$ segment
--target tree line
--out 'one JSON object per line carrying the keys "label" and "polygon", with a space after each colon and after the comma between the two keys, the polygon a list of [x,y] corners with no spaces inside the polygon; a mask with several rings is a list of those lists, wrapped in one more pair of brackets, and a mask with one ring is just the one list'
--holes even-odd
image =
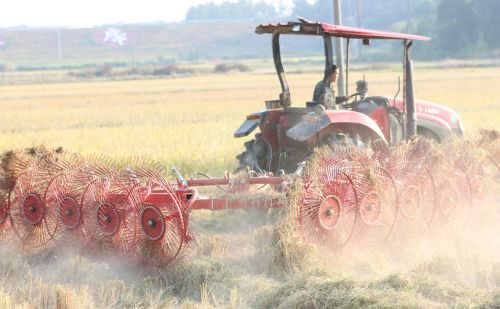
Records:
{"label": "tree line", "polygon": [[[363,0],[351,1],[342,1],[342,13],[344,25],[392,31],[409,32],[430,36],[434,39],[428,44],[422,44],[418,46],[418,57],[428,59],[440,59],[448,57],[461,58],[500,57],[500,36],[498,32],[500,28],[500,0]],[[238,0],[237,2],[207,3],[190,8],[186,15],[186,21],[239,19],[261,21],[292,20],[297,16],[302,16],[309,20],[329,21],[333,20],[332,0],[320,0],[310,3],[306,0],[295,0],[291,9],[285,10],[283,5],[276,7],[262,1]]]}

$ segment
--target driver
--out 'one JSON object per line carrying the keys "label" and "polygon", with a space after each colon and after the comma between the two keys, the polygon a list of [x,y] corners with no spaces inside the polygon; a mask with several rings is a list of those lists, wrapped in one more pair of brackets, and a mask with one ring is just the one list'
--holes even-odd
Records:
{"label": "driver", "polygon": [[331,70],[332,73],[330,81],[330,86],[329,84],[327,89],[323,80],[319,81],[315,87],[313,97],[313,101],[323,104],[327,104],[327,103],[324,97],[325,93],[325,90],[329,92],[330,92],[332,100],[332,109],[334,106],[334,89],[338,76],[338,69],[336,65],[332,65]]}

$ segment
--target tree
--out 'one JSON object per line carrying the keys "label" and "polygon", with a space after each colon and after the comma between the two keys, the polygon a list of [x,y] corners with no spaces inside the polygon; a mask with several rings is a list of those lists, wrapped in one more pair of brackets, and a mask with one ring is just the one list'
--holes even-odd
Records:
{"label": "tree", "polygon": [[477,26],[477,17],[474,10],[472,8],[471,1],[467,0],[441,0],[438,7],[438,15],[436,24],[437,32],[438,45],[441,50],[446,52],[450,55],[454,56],[458,55],[468,47],[474,45],[476,42],[478,37]]}
{"label": "tree", "polygon": [[487,47],[491,48],[496,49],[500,48],[500,34],[498,33],[500,29],[500,20],[499,16],[500,12],[500,1],[496,0],[476,0],[473,4],[476,11],[476,15],[479,16],[478,21],[478,28],[484,40]]}
{"label": "tree", "polygon": [[261,1],[255,3],[249,0],[240,0],[234,3],[225,1],[219,4],[212,3],[212,2],[192,7],[189,9],[186,15],[186,20],[196,20],[219,19],[245,19],[249,20],[260,19],[270,19],[276,17],[276,10],[273,6]]}

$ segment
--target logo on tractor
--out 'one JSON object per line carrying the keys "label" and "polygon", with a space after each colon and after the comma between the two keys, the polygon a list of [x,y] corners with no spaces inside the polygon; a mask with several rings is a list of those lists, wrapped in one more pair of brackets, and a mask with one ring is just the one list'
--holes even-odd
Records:
{"label": "logo on tractor", "polygon": [[429,114],[438,115],[440,114],[440,110],[436,108],[426,107],[418,106],[418,112],[420,113],[424,112],[423,113]]}

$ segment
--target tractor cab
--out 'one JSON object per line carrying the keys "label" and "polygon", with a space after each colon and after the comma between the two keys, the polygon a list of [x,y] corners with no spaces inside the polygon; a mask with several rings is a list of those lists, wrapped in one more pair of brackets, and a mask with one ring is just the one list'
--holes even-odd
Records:
{"label": "tractor cab", "polygon": [[[245,151],[237,157],[241,166],[250,166],[258,171],[293,171],[299,162],[304,161],[315,147],[332,143],[348,143],[363,147],[377,141],[388,146],[420,134],[433,138],[439,141],[454,133],[463,133],[463,125],[457,113],[446,107],[430,102],[415,100],[413,91],[412,64],[410,57],[410,50],[413,41],[425,41],[431,39],[424,36],[340,26],[318,22],[314,22],[299,18],[298,22],[270,24],[261,24],[254,30],[258,34],[271,34],[274,65],[280,83],[281,91],[277,99],[266,101],[266,110],[249,115],[235,133],[235,137],[247,136],[259,126],[261,132],[257,134],[254,140],[245,143]],[[366,80],[358,80],[355,93],[349,93],[349,46],[352,39],[362,40],[365,46],[373,39],[402,40],[403,88],[402,97],[367,96],[368,84]],[[325,60],[321,92],[314,100],[306,102],[301,106],[292,106],[292,96],[281,58],[280,37],[284,35],[318,36],[323,42]],[[335,96],[331,87],[334,69],[332,37],[340,37],[346,41],[345,79],[345,96]],[[399,83],[395,88],[400,89]]]}

